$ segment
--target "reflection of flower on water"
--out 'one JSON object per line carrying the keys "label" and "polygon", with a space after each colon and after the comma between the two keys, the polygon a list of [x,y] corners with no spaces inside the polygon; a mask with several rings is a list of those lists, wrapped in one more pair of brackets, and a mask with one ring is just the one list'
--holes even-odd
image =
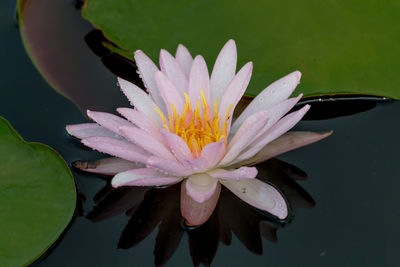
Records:
{"label": "reflection of flower on water", "polygon": [[286,218],[288,211],[283,197],[274,187],[255,178],[257,174],[257,168],[247,166],[261,162],[292,149],[312,143],[326,137],[331,133],[296,132],[284,134],[300,120],[309,109],[308,105],[285,116],[302,97],[289,98],[300,80],[301,73],[296,71],[275,82],[260,93],[236,119],[232,120],[234,109],[247,88],[252,72],[252,62],[245,64],[235,76],[237,59],[235,42],[230,39],[222,49],[217,59],[210,78],[206,64],[202,56],[197,56],[193,59],[188,50],[180,44],[175,58],[165,50],[160,50],[160,69],[141,51],[135,51],[135,59],[141,76],[149,94],[144,93],[140,88],[122,79],[118,80],[122,90],[136,109],[122,108],[117,109],[127,120],[108,113],[88,111],[88,116],[97,123],[72,125],[66,127],[70,134],[81,139],[83,144],[96,150],[118,157],[104,160],[94,168],[82,168],[88,171],[115,174],[111,184],[115,187],[126,186],[160,186],[174,184],[183,181],[181,189],[181,213],[189,225],[199,225],[207,221],[217,204],[222,184],[244,201],[281,219]]}
{"label": "reflection of flower on water", "polygon": [[[209,265],[215,256],[220,242],[226,245],[230,245],[232,238],[232,233],[253,253],[262,254],[262,243],[261,236],[272,242],[277,242],[277,230],[280,226],[290,221],[294,217],[292,212],[286,221],[278,221],[267,213],[255,209],[242,201],[227,190],[223,189],[220,195],[220,199],[214,212],[206,223],[198,227],[191,229],[184,226],[182,217],[179,211],[180,184],[162,188],[138,187],[125,187],[114,189],[108,186],[96,195],[97,206],[86,216],[93,222],[101,221],[123,213],[130,217],[129,221],[122,233],[118,244],[118,248],[127,249],[133,247],[145,239],[158,226],[158,231],[155,243],[154,253],[156,265],[163,265],[170,259],[180,243],[184,233],[188,233],[189,247],[193,262],[196,266],[202,263]],[[276,159],[272,159],[264,163],[258,165],[259,173],[258,178],[274,185],[285,195],[291,211],[299,207],[310,208],[314,206],[314,202],[310,195],[296,183],[294,179],[307,179],[306,173],[293,166]]]}

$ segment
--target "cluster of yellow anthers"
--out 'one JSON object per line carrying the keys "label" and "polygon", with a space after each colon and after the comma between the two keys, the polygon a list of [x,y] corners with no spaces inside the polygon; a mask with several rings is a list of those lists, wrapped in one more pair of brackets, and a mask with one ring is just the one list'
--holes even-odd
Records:
{"label": "cluster of yellow anthers", "polygon": [[218,97],[215,101],[214,106],[214,115],[206,100],[203,88],[201,91],[201,110],[199,100],[196,101],[196,109],[192,110],[189,96],[184,92],[185,100],[183,115],[177,114],[174,104],[170,103],[173,113],[172,117],[168,112],[168,122],[161,111],[157,108],[155,108],[159,115],[162,121],[163,127],[181,137],[187,144],[192,153],[193,157],[195,158],[199,157],[204,146],[213,142],[218,142],[224,138],[226,144],[227,130],[227,126],[228,124],[230,111],[233,105],[230,106],[227,111],[224,122],[220,129],[220,119],[218,116]]}

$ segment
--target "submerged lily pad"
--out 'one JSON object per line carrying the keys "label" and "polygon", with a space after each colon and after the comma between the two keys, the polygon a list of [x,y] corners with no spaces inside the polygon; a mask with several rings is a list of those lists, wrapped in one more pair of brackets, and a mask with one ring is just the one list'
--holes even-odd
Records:
{"label": "submerged lily pad", "polygon": [[20,30],[24,46],[34,65],[46,80],[57,92],[70,99],[85,113],[87,109],[112,110],[126,102],[116,85],[116,78],[101,62],[84,41],[85,35],[93,29],[90,24],[81,17],[80,11],[74,9],[74,1],[54,0],[18,0],[18,14]]}
{"label": "submerged lily pad", "polygon": [[4,118],[0,117],[0,229],[0,258],[1,266],[17,266],[26,265],[32,262],[45,252],[57,239],[70,222],[75,208],[76,198],[76,192],[73,177],[64,160],[51,148],[42,144],[25,142]]}
{"label": "submerged lily pad", "polygon": [[106,37],[123,49],[133,51],[140,48],[154,59],[158,58],[159,48],[165,48],[173,53],[179,43],[186,45],[191,52],[204,54],[209,66],[214,61],[219,50],[228,39],[232,38],[236,40],[238,47],[238,62],[240,66],[250,60],[255,62],[253,76],[247,94],[254,96],[270,83],[290,72],[297,69],[303,72],[302,82],[296,94],[303,92],[305,96],[344,94],[368,94],[400,99],[400,77],[397,72],[400,67],[400,6],[397,1],[348,1],[344,0],[332,1],[305,0],[299,1],[241,1],[221,0],[189,1],[179,0],[174,2],[157,0],[142,1],[134,0],[86,0],[82,15],[96,27],[102,30]]}

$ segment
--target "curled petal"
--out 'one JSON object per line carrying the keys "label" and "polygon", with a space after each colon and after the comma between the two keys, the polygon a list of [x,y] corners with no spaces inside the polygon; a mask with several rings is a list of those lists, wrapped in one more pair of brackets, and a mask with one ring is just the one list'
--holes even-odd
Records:
{"label": "curled petal", "polygon": [[137,50],[134,55],[135,61],[137,65],[140,76],[149,92],[156,105],[160,108],[162,112],[166,112],[166,108],[161,95],[155,81],[154,77],[154,73],[159,70],[152,60],[144,53],[140,50]]}
{"label": "curled petal", "polygon": [[124,126],[119,128],[122,135],[147,151],[156,156],[167,159],[174,160],[176,159],[169,150],[161,143],[155,138],[151,135],[142,130],[135,127],[129,126]]}
{"label": "curled petal", "polygon": [[236,163],[240,165],[252,165],[260,163],[284,153],[288,151],[296,149],[313,143],[323,139],[331,135],[333,131],[321,133],[313,132],[296,132],[294,131],[286,133],[262,148],[257,154],[250,158],[244,161],[240,161],[240,158]]}
{"label": "curled petal", "polygon": [[191,67],[193,60],[193,59],[190,53],[186,47],[180,44],[179,44],[177,49],[175,59],[176,57],[177,62],[178,62],[185,73],[188,78],[189,76]]}
{"label": "curled petal", "polygon": [[267,87],[259,94],[258,94],[234,122],[234,126],[237,127],[249,116],[260,110],[264,110],[288,98],[292,93],[300,81],[301,75],[300,71],[295,71],[276,81]]}
{"label": "curled petal", "polygon": [[100,125],[118,134],[119,134],[119,130],[118,128],[122,126],[132,126],[132,124],[128,121],[122,118],[112,114],[104,112],[98,112],[87,110],[87,114],[89,117]]}
{"label": "curled petal", "polygon": [[118,81],[121,88],[123,92],[126,96],[132,105],[141,112],[145,114],[154,121],[157,125],[162,126],[160,117],[154,108],[160,108],[155,103],[150,96],[141,89],[135,85],[123,79],[118,77]]}
{"label": "curled petal", "polygon": [[104,153],[110,154],[110,155],[125,159],[129,161],[137,162],[146,163],[148,155],[148,153],[139,147],[134,144],[129,142],[108,137],[90,137],[82,140],[82,143],[87,146]]}
{"label": "curled petal", "polygon": [[221,189],[221,186],[218,182],[215,191],[211,197],[206,201],[202,203],[197,202],[188,195],[186,190],[186,186],[187,180],[185,180],[181,186],[181,198],[180,207],[182,216],[185,218],[187,224],[191,226],[197,226],[202,224],[206,222],[213,212],[215,208],[218,201]]}
{"label": "curled petal", "polygon": [[79,139],[82,139],[90,137],[97,136],[111,137],[119,139],[124,139],[123,137],[101,126],[96,123],[85,123],[81,124],[67,125],[66,128],[67,131],[70,135]]}
{"label": "curled petal", "polygon": [[291,113],[287,115],[279,121],[266,132],[261,136],[254,140],[252,144],[242,153],[237,157],[237,161],[240,161],[251,158],[270,142],[274,140],[289,130],[295,125],[299,122],[309,109],[310,107],[308,104],[301,109],[297,111]]}
{"label": "curled petal", "polygon": [[119,173],[113,177],[111,184],[115,188],[122,186],[161,186],[173,184],[180,182],[182,178],[170,176],[165,175],[156,171],[156,170],[145,168],[141,168],[137,169],[134,169]]}
{"label": "curled petal", "polygon": [[241,199],[251,205],[257,208],[268,212],[277,217],[281,219],[285,219],[288,214],[288,210],[286,202],[282,195],[270,184],[264,183],[257,179],[250,179],[246,180],[219,180],[225,186],[233,193]]}
{"label": "curled petal", "polygon": [[137,168],[143,167],[145,165],[125,160],[126,159],[117,158],[111,157],[113,158],[108,158],[92,161],[76,161],[72,163],[73,166],[83,171],[93,173],[105,175],[115,175],[118,173]]}
{"label": "curled petal", "polygon": [[255,178],[258,172],[256,168],[254,167],[240,167],[242,168],[232,170],[218,169],[217,169],[207,172],[207,174],[215,178],[219,179],[234,180],[251,179]]}
{"label": "curled petal", "polygon": [[214,193],[216,189],[218,182],[218,180],[212,177],[205,173],[198,173],[200,174],[195,174],[190,176],[187,181],[186,184],[186,191],[189,196],[194,200],[200,203],[202,203],[208,200]]}
{"label": "curled petal", "polygon": [[189,167],[183,165],[176,160],[172,160],[164,159],[158,157],[152,156],[150,156],[147,161],[147,167],[155,169],[163,173],[170,175],[178,176],[183,177],[191,175],[194,171]]}
{"label": "curled petal", "polygon": [[210,85],[210,91],[212,104],[217,98],[221,99],[221,97],[232,80],[234,76],[236,71],[237,57],[237,52],[236,45],[234,40],[229,40],[224,46],[220,52],[216,60],[211,76]]}
{"label": "curled petal", "polygon": [[182,93],[183,92],[187,91],[188,85],[188,81],[185,73],[176,59],[167,51],[163,49],[162,49],[160,53],[160,64],[161,70],[168,78],[174,85],[177,90]]}

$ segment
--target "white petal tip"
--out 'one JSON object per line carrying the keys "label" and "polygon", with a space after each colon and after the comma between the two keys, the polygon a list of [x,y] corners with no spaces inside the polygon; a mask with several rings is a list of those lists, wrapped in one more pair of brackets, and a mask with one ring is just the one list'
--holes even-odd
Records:
{"label": "white petal tip", "polygon": [[230,45],[228,46],[232,46],[236,47],[236,43],[233,39],[229,39],[226,44],[227,46]]}
{"label": "white petal tip", "polygon": [[177,51],[182,50],[189,50],[182,44],[178,44]]}
{"label": "white petal tip", "polygon": [[120,108],[122,107],[116,109],[116,110],[119,114],[123,115],[125,112],[126,111],[130,109],[128,108]]}
{"label": "white petal tip", "polygon": [[71,126],[73,125],[66,125],[65,128],[69,135],[70,133],[71,135]]}
{"label": "white petal tip", "polygon": [[299,84],[300,82],[300,81],[302,74],[300,71],[297,70],[293,73],[297,76],[298,82]]}
{"label": "white petal tip", "polygon": [[168,54],[170,53],[166,50],[165,49],[161,49],[160,52],[160,57],[163,57],[167,55]]}
{"label": "white petal tip", "polygon": [[114,178],[111,182],[111,186],[114,188],[117,188],[121,186],[119,185],[114,182]]}
{"label": "white petal tip", "polygon": [[134,53],[135,56],[139,55],[144,54],[142,50],[136,50]]}
{"label": "white petal tip", "polygon": [[321,134],[320,135],[324,137],[322,138],[325,138],[333,134],[334,131],[332,130],[328,131],[319,133]]}

